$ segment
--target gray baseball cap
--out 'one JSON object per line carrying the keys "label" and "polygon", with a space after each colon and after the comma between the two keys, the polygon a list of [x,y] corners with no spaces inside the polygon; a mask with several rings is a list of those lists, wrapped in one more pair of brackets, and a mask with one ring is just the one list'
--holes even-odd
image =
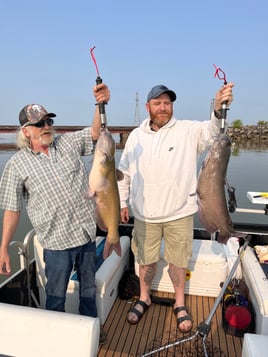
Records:
{"label": "gray baseball cap", "polygon": [[150,91],[147,97],[147,102],[148,102],[152,99],[154,99],[160,96],[161,94],[166,93],[168,94],[172,102],[173,102],[176,100],[176,96],[175,92],[166,87],[167,86],[161,85],[155,85]]}

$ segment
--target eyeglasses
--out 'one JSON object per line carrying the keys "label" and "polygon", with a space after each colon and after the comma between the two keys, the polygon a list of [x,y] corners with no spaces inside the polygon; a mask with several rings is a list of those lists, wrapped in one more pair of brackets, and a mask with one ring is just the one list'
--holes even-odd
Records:
{"label": "eyeglasses", "polygon": [[38,128],[42,128],[47,124],[48,126],[52,126],[54,124],[54,120],[50,118],[49,118],[42,120],[36,123],[30,123],[25,126],[34,126]]}

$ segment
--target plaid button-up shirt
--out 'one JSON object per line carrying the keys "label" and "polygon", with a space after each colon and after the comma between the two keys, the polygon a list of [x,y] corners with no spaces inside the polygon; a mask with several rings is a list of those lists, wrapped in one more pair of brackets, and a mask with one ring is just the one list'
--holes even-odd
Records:
{"label": "plaid button-up shirt", "polygon": [[81,156],[92,154],[94,148],[90,127],[73,133],[57,136],[49,148],[49,156],[42,153],[35,153],[29,148],[21,149],[6,163],[0,182],[0,207],[6,210],[19,211],[23,208],[23,201],[25,203],[28,215],[41,243],[44,248],[55,250],[61,250],[85,244],[90,240],[95,240],[96,226],[94,219],[94,203],[87,197],[88,185],[88,175]]}

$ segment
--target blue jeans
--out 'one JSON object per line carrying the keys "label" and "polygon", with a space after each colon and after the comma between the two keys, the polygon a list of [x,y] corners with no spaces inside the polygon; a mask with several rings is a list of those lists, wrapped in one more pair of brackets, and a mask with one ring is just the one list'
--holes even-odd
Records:
{"label": "blue jeans", "polygon": [[77,276],[79,283],[79,314],[93,317],[97,317],[96,296],[95,274],[96,272],[96,243],[91,241],[84,245],[64,250],[54,250],[44,249],[45,274],[47,279],[46,288],[46,310],[65,311],[65,304],[67,288],[74,264],[77,271]]}

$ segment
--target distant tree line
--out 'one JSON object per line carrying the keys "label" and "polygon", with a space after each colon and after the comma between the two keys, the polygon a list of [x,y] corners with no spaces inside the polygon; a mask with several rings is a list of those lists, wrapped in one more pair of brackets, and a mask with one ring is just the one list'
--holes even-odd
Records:
{"label": "distant tree line", "polygon": [[[239,129],[243,127],[244,126],[243,122],[239,119],[235,120],[231,123],[231,125],[234,129],[235,128]],[[264,126],[268,125],[268,121],[261,120],[257,122],[257,126]]]}

